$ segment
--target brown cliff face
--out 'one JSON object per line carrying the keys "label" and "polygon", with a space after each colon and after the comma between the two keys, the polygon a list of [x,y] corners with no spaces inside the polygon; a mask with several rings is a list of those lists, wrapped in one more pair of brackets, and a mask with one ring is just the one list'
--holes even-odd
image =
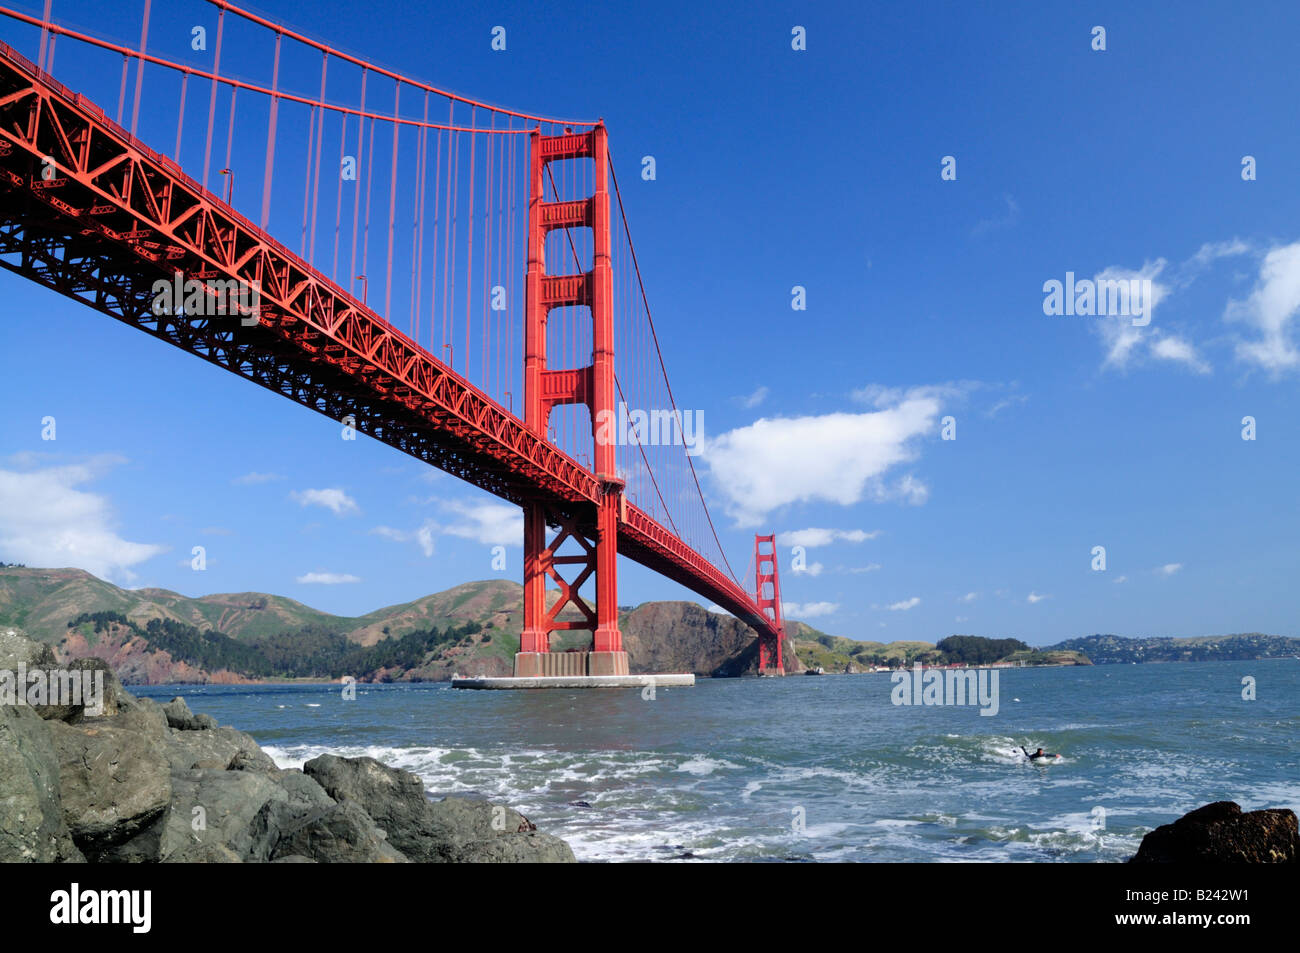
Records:
{"label": "brown cliff face", "polygon": [[[622,617],[621,626],[632,673],[692,673],[703,676],[730,677],[757,674],[758,650],[755,630],[730,615],[708,611],[691,602],[656,602],[643,605]],[[783,646],[785,670],[789,675],[804,671],[788,637]]]}
{"label": "brown cliff face", "polygon": [[61,665],[77,659],[99,658],[115,670],[123,684],[143,685],[187,683],[192,684],[251,684],[256,680],[222,669],[212,672],[173,657],[169,652],[159,649],[151,650],[146,639],[136,636],[128,629],[116,623],[110,623],[106,630],[98,635],[92,645],[81,633],[71,632],[56,648],[56,655]]}

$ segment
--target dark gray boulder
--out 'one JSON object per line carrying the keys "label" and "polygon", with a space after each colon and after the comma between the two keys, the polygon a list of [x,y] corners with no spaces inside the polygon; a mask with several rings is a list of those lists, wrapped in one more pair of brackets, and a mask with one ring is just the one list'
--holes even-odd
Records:
{"label": "dark gray boulder", "polygon": [[264,753],[251,736],[226,726],[220,726],[212,729],[198,730],[168,728],[162,748],[173,771],[186,771],[200,763],[218,763],[229,769],[269,772],[277,772],[278,768],[270,757]]}
{"label": "dark gray boulder", "polygon": [[341,803],[354,803],[363,808],[388,835],[389,842],[414,862],[574,862],[572,850],[559,838],[539,833],[525,817],[507,807],[455,797],[430,803],[418,775],[386,766],[373,758],[346,758],[325,754],[304,764],[304,772],[317,780],[328,795]]}
{"label": "dark gray boulder", "polygon": [[315,781],[297,769],[286,769],[274,777],[285,797],[268,800],[259,810],[250,828],[254,848],[247,859],[254,861],[265,861],[274,856],[281,840],[287,833],[296,829],[311,814],[333,807],[335,803]]}
{"label": "dark gray boulder", "polygon": [[569,845],[558,837],[540,832],[527,818],[511,808],[476,799],[448,797],[429,804],[437,833],[438,850],[431,860],[455,863],[574,863],[576,859]]}
{"label": "dark gray boulder", "polygon": [[62,809],[59,761],[46,723],[28,707],[0,706],[0,863],[80,861],[85,859],[72,840]]}
{"label": "dark gray boulder", "polygon": [[196,714],[191,711],[183,697],[177,696],[163,707],[169,726],[178,730],[210,730],[218,728],[218,722],[212,716],[205,714]]}
{"label": "dark gray boulder", "polygon": [[[193,713],[180,696],[165,705],[127,693],[102,660],[88,659],[71,662],[67,673],[101,675],[103,710],[95,714],[96,705],[0,706],[0,861],[182,862],[191,863],[277,862],[573,861],[572,851],[559,839],[538,833],[529,821],[508,808],[454,797],[430,804],[418,777],[369,759],[318,758],[305,771],[281,770],[248,734],[218,724],[210,715]],[[52,650],[8,629],[0,632],[0,667],[57,670]]]}
{"label": "dark gray boulder", "polygon": [[1295,813],[1288,809],[1268,809],[1245,813],[1236,802],[1224,801],[1210,804],[1189,813],[1170,824],[1161,826],[1145,835],[1132,863],[1300,863],[1300,834]]}
{"label": "dark gray boulder", "polygon": [[[97,658],[77,659],[60,666],[52,647],[29,639],[17,630],[7,627],[0,630],[0,669],[17,675],[20,667],[30,673],[38,669],[44,673],[47,697],[52,703],[54,687],[50,681],[58,680],[62,700],[70,699],[74,681],[79,703],[40,704],[31,707],[43,719],[76,722],[84,715],[112,715],[117,713],[120,699],[126,694],[115,674],[107,663]],[[25,699],[28,685],[19,687]]]}
{"label": "dark gray boulder", "polygon": [[0,627],[0,669],[16,670],[21,664],[27,668],[50,668],[56,664],[55,654],[49,646],[29,639],[18,630],[12,627]]}
{"label": "dark gray boulder", "polygon": [[200,860],[199,854],[214,846],[220,846],[229,850],[236,860],[266,861],[274,845],[272,833],[257,827],[256,820],[268,803],[288,801],[288,795],[271,775],[255,772],[198,770],[173,778],[174,793],[161,837],[160,858],[163,862],[188,862]]}
{"label": "dark gray boulder", "polygon": [[69,725],[55,721],[47,722],[58,758],[61,800],[64,817],[76,845],[93,861],[98,854],[133,837],[159,817],[167,809],[172,793],[169,765],[155,741],[141,731],[115,725],[106,720],[87,727]]}
{"label": "dark gray boulder", "polygon": [[354,802],[345,802],[314,810],[280,838],[271,860],[300,856],[322,863],[406,863],[409,859],[387,842],[384,831],[378,828],[368,814]]}

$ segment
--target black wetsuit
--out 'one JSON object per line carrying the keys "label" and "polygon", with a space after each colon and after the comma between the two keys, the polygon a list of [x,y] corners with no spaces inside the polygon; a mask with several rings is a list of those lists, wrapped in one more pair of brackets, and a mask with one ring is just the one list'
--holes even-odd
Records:
{"label": "black wetsuit", "polygon": [[1026,749],[1022,747],[1022,750],[1030,760],[1047,759],[1055,758],[1056,754],[1042,752],[1041,749],[1037,752],[1030,754]]}

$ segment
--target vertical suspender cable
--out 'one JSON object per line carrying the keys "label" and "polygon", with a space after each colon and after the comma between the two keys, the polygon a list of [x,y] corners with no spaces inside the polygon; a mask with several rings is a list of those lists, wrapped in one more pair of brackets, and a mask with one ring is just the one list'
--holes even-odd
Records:
{"label": "vertical suspender cable", "polygon": [[49,39],[50,34],[47,25],[51,22],[52,6],[52,0],[45,0],[43,12],[43,19],[39,43],[39,49],[37,61],[37,68],[49,72],[45,65],[47,44]]}
{"label": "vertical suspender cable", "polygon": [[395,88],[394,114],[390,179],[390,199],[388,225],[387,255],[385,289],[385,305],[384,316],[392,323],[391,295],[397,180],[400,123],[396,121],[399,117],[401,84],[399,82]]}
{"label": "vertical suspender cable", "polygon": [[340,139],[339,165],[335,171],[336,185],[336,220],[334,232],[333,257],[331,271],[331,278],[336,284],[338,281],[338,261],[341,227],[341,215],[343,191],[343,179],[342,174],[343,164],[346,158],[346,145],[348,114],[344,112],[341,126]]}
{"label": "vertical suspender cable", "polygon": [[[468,196],[469,201],[467,223],[468,238],[467,242],[466,283],[465,294],[466,300],[465,353],[463,362],[465,377],[469,379],[470,333],[470,312],[472,296],[472,275],[474,222],[475,150],[477,137],[476,133],[470,132],[470,143],[469,170],[470,174]],[[476,106],[471,111],[471,129],[476,128]]]}
{"label": "vertical suspender cable", "polygon": [[[138,58],[136,66],[136,78],[131,125],[130,130],[132,137],[136,135],[142,87],[144,62],[143,58]],[[145,54],[150,18],[151,0],[145,0],[140,43],[140,53]]]}
{"label": "vertical suspender cable", "polygon": [[366,123],[364,114],[366,102],[368,71],[364,67],[362,72],[360,116],[358,122],[357,144],[356,149],[357,153],[353,170],[354,202],[352,222],[351,255],[346,285],[350,289],[355,288],[357,235],[360,218],[360,175],[363,158],[368,165],[369,157],[364,154],[364,134]]}
{"label": "vertical suspender cable", "polygon": [[323,53],[322,58],[321,83],[317,111],[319,115],[314,158],[314,172],[309,162],[309,169],[312,173],[313,182],[312,189],[310,232],[308,261],[314,267],[314,258],[317,230],[321,153],[324,136],[325,116],[324,101],[326,86],[328,55]]}
{"label": "vertical suspender cable", "polygon": [[269,220],[275,149],[275,138],[278,114],[278,82],[282,36],[281,32],[277,31],[276,38],[271,96],[265,164],[260,227],[264,232],[267,228]]}
{"label": "vertical suspender cable", "polygon": [[219,84],[216,78],[219,74],[222,48],[225,9],[221,9],[218,13],[218,22],[214,53],[213,78],[211,85],[202,177],[202,185],[206,189],[208,185],[212,141],[217,93]]}
{"label": "vertical suspender cable", "polygon": [[[176,142],[174,158],[178,165],[180,164],[180,155],[182,139],[183,122],[189,73],[187,69],[182,75],[182,79],[179,104]],[[51,56],[52,54],[52,43],[51,45]]]}

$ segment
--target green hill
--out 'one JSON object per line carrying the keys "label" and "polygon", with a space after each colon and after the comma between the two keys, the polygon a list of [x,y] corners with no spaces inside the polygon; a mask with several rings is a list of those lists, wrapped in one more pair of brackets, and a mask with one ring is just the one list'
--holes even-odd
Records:
{"label": "green hill", "polygon": [[[274,678],[335,678],[348,673],[360,679],[446,679],[457,671],[485,675],[510,675],[522,625],[522,585],[503,579],[473,582],[356,617],[334,616],[282,597],[256,592],[190,597],[162,589],[122,590],[81,570],[0,567],[0,623],[51,645],[64,660],[92,655],[109,662],[128,683],[233,682]],[[748,673],[756,665],[754,632],[736,619],[708,612],[692,602],[657,602],[619,610],[631,660],[645,671],[692,671],[703,675]],[[551,642],[554,651],[586,647],[589,632],[555,632]],[[799,671],[798,657],[787,642],[788,670]],[[559,615],[561,620],[581,618],[571,606]]]}
{"label": "green hill", "polygon": [[1098,664],[1121,664],[1135,662],[1156,662],[1234,660],[1246,660],[1300,656],[1300,639],[1257,633],[1243,633],[1230,635],[1170,638],[1134,638],[1100,634],[1067,640],[1050,648],[1054,650],[1072,650],[1084,652]]}

